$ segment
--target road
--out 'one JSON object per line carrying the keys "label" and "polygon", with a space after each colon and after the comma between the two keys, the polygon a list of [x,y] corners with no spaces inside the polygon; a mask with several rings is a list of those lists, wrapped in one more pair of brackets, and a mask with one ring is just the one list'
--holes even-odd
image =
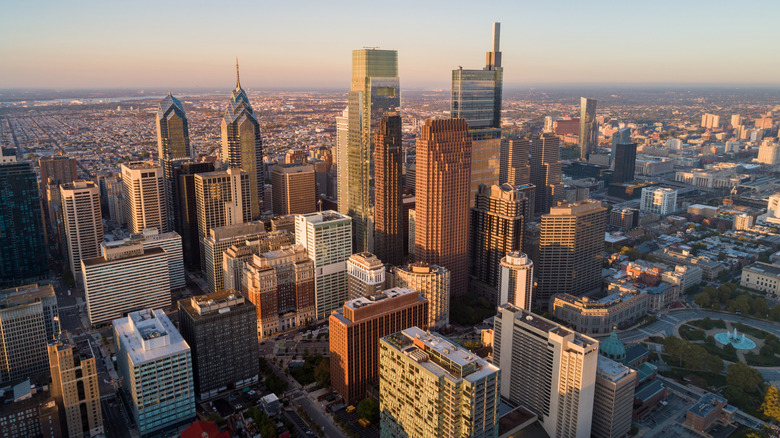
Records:
{"label": "road", "polygon": [[130,428],[127,419],[124,414],[123,409],[120,409],[120,403],[115,397],[111,396],[102,400],[102,411],[104,427],[106,434],[108,438],[131,438]]}

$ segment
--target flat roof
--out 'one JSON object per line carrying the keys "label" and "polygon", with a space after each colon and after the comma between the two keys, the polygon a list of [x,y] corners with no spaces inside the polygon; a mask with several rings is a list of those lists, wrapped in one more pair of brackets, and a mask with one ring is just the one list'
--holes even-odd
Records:
{"label": "flat roof", "polygon": [[396,287],[391,289],[386,290],[381,293],[365,297],[356,298],[345,302],[344,306],[354,310],[382,302],[387,299],[395,298],[413,293],[417,293],[417,291],[412,289]]}
{"label": "flat roof", "polygon": [[757,262],[744,268],[744,269],[760,273],[764,273],[773,275],[777,276],[780,275],[780,266],[772,264],[769,264],[761,262]]}
{"label": "flat roof", "polygon": [[102,256],[86,259],[82,259],[83,266],[95,266],[103,264],[122,263],[130,260],[147,257],[151,257],[166,253],[166,251],[159,247],[145,248],[142,253],[128,255],[123,257],[119,257],[107,260]]}
{"label": "flat roof", "polygon": [[186,351],[190,350],[189,346],[174,326],[163,310],[159,309],[155,310],[148,309],[130,313],[129,316],[112,321],[115,331],[130,357],[133,364],[137,365],[153,361]]}
{"label": "flat roof", "polygon": [[613,382],[616,382],[627,375],[631,374],[631,369],[620,363],[599,354],[597,364],[597,375]]}

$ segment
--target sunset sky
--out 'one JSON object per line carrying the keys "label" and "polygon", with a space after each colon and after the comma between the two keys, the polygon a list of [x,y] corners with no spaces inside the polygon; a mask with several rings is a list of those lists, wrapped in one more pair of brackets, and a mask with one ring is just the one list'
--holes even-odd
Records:
{"label": "sunset sky", "polygon": [[61,2],[4,2],[0,16],[0,88],[198,87],[221,88],[234,86],[234,57],[240,58],[242,84],[249,89],[292,88],[296,89],[349,88],[351,50],[367,46],[398,50],[401,84],[404,89],[449,89],[452,68],[481,68],[490,45],[492,21],[501,21],[505,87],[551,84],[714,84],[779,85],[780,77],[780,1],[600,1],[494,1],[355,1],[109,2],[87,1]]}

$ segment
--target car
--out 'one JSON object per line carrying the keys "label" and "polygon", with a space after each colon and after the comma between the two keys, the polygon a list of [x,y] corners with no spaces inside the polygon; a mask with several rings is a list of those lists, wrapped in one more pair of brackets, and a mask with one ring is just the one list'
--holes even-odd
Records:
{"label": "car", "polygon": [[255,395],[256,393],[256,391],[254,390],[252,390],[247,393],[250,395]]}
{"label": "car", "polygon": [[244,408],[243,407],[241,404],[237,404],[235,407],[236,410],[240,410]]}

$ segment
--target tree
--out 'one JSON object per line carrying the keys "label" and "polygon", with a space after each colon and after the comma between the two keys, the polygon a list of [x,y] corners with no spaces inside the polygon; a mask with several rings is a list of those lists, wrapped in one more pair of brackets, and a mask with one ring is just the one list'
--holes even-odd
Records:
{"label": "tree", "polygon": [[322,387],[326,387],[330,386],[330,361],[327,357],[318,364],[314,371],[314,376],[318,386]]}
{"label": "tree", "polygon": [[360,416],[365,419],[373,423],[379,422],[380,411],[379,410],[379,403],[376,399],[370,398],[364,398],[358,405],[357,409]]}
{"label": "tree", "polygon": [[777,387],[769,385],[764,395],[764,399],[761,408],[764,415],[776,422],[780,421],[780,391]]}
{"label": "tree", "polygon": [[769,305],[765,298],[761,297],[755,297],[752,301],[751,306],[753,315],[757,317],[764,318],[766,317],[769,311]]}
{"label": "tree", "polygon": [[700,307],[704,308],[709,307],[712,305],[709,294],[703,292],[695,296],[694,299],[695,303]]}
{"label": "tree", "polygon": [[742,362],[738,362],[727,366],[726,379],[728,385],[744,392],[749,393],[755,393],[759,391],[760,384],[761,386],[764,380],[762,375],[756,370]]}
{"label": "tree", "polygon": [[746,313],[751,313],[752,305],[752,300],[749,294],[742,294],[733,300],[728,306],[728,310],[731,312],[740,311]]}

